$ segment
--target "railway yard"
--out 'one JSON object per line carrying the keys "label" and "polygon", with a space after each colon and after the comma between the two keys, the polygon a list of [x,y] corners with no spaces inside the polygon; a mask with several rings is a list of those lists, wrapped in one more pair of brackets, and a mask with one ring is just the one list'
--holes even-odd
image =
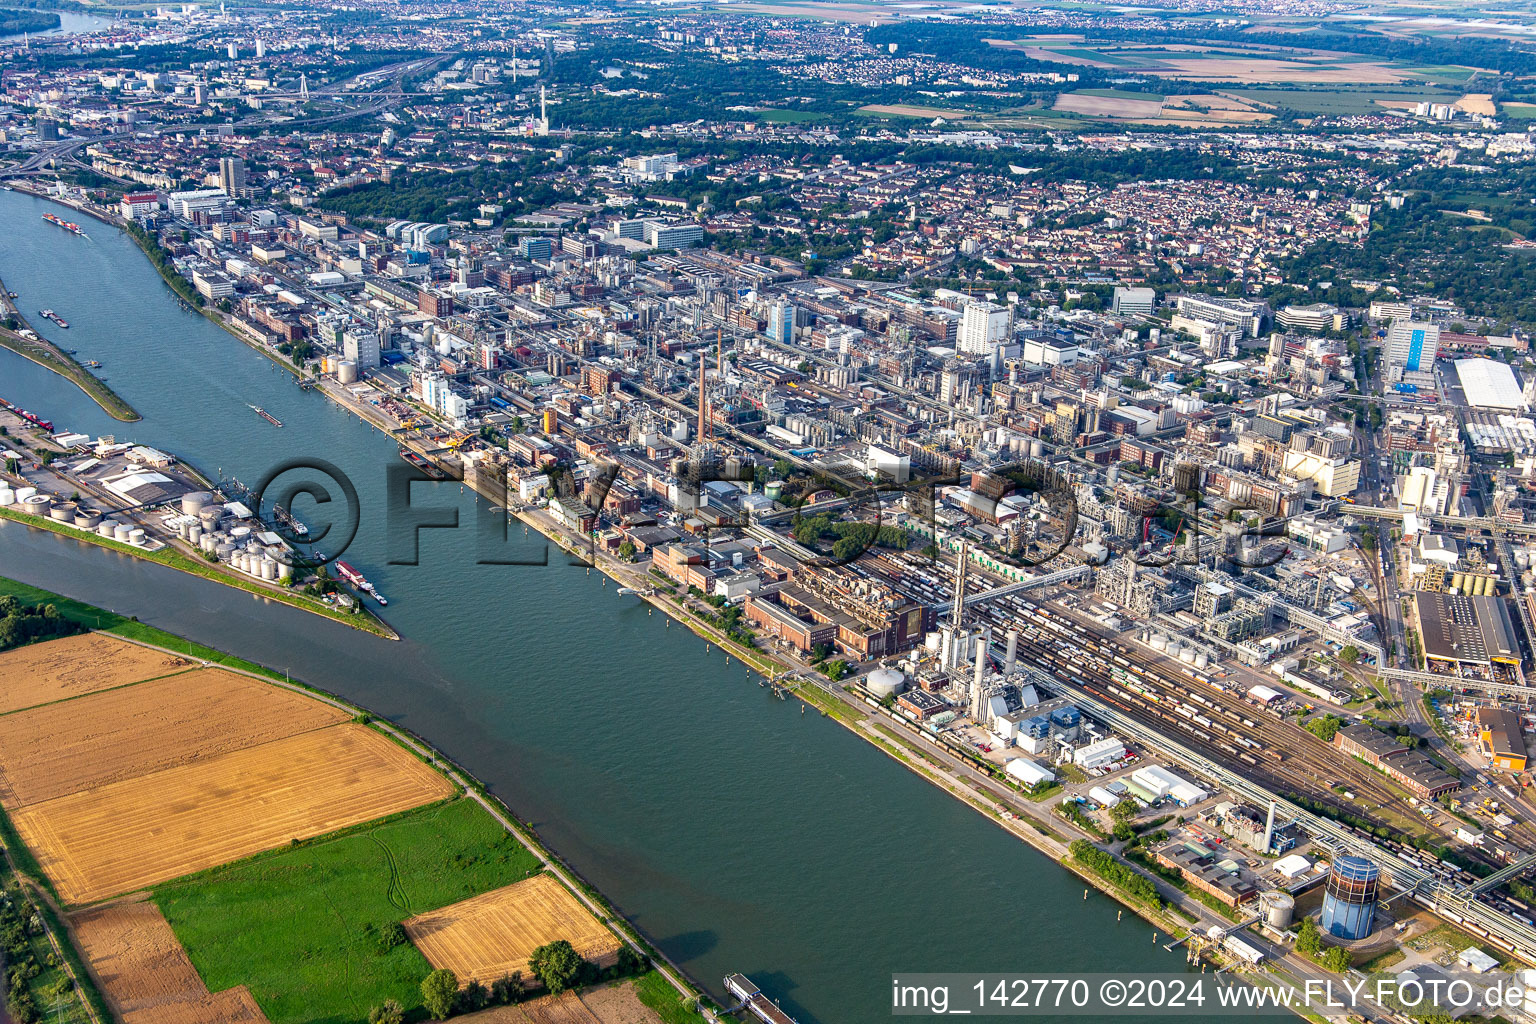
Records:
{"label": "railway yard", "polygon": [[[1166,763],[1259,808],[1274,799],[1283,821],[1301,827],[1301,850],[1324,861],[1346,852],[1363,852],[1379,861],[1400,892],[1464,930],[1472,938],[1527,957],[1536,949],[1530,904],[1504,886],[1482,884],[1482,878],[1500,869],[1519,878],[1507,859],[1466,840],[1471,811],[1488,816],[1489,793],[1511,844],[1529,849],[1536,844],[1531,808],[1510,787],[1466,768],[1463,790],[1445,803],[1419,799],[1382,771],[1302,726],[1312,716],[1335,716],[1341,726],[1360,719],[1359,710],[1307,696],[1265,703],[1250,694],[1265,677],[1237,666],[1190,665],[1153,648],[1143,627],[1106,630],[1091,592],[1057,586],[989,595],[1013,581],[970,564],[965,619],[990,642],[990,664],[1007,665],[1002,638],[1009,635],[1018,664],[1032,667],[1024,678],[1042,701],[1069,701],[1127,743],[1124,762],[1094,772],[1075,791],[1152,760]],[[915,601],[938,604],[954,597],[955,558],[878,550],[859,559],[855,569]],[[956,716],[932,733],[946,732],[971,760],[1000,770],[1015,753],[999,745],[984,723],[956,702]],[[1212,833],[1195,822],[1210,817],[1216,800],[1174,814],[1188,823],[1191,837],[1211,842]],[[919,652],[899,664],[903,669],[927,664],[930,654]],[[963,686],[969,670],[950,677]],[[1435,752],[1441,764],[1451,760],[1446,751]]]}

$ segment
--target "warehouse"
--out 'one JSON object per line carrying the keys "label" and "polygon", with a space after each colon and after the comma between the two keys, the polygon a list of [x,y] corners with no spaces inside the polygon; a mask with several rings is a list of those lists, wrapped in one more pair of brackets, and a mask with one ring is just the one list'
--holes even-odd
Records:
{"label": "warehouse", "polygon": [[1182,806],[1188,806],[1206,799],[1209,793],[1165,768],[1154,764],[1137,769],[1131,776],[1131,781],[1159,797],[1165,797]]}
{"label": "warehouse", "polygon": [[1035,762],[1024,758],[1015,758],[1007,763],[1005,770],[1008,775],[1014,778],[1027,787],[1032,787],[1044,783],[1054,782],[1056,778],[1054,773]]}
{"label": "warehouse", "polygon": [[1431,799],[1443,793],[1459,789],[1459,781],[1445,772],[1421,751],[1404,747],[1395,738],[1365,723],[1357,723],[1338,730],[1332,743],[1345,754],[1357,757],[1402,783],[1421,799]]}
{"label": "warehouse", "polygon": [[1485,358],[1459,359],[1454,364],[1468,405],[1478,409],[1519,410],[1524,408],[1526,404],[1520,387],[1511,368],[1504,362]]}
{"label": "warehouse", "polygon": [[1419,591],[1414,593],[1414,609],[1426,658],[1453,664],[1463,663],[1487,666],[1496,663],[1519,665],[1520,657],[1507,605],[1501,597],[1486,595],[1457,595]]}

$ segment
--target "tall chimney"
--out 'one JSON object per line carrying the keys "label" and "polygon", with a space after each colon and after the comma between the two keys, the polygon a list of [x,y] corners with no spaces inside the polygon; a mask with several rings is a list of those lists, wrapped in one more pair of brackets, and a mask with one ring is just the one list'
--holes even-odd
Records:
{"label": "tall chimney", "polygon": [[1008,639],[1004,671],[1005,676],[1011,675],[1015,672],[1019,635],[1019,631],[1016,627],[1008,630]]}
{"label": "tall chimney", "polygon": [[697,437],[698,443],[702,444],[706,438],[708,419],[708,402],[706,386],[706,361],[701,355],[699,374],[699,419]]}
{"label": "tall chimney", "polygon": [[1263,853],[1268,854],[1272,845],[1273,836],[1276,812],[1276,803],[1272,800],[1269,805],[1265,832],[1264,836]]}

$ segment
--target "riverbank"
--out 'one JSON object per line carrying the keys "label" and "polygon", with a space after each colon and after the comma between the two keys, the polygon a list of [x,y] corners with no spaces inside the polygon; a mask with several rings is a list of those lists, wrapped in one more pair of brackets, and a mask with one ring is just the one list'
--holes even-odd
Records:
{"label": "riverbank", "polygon": [[[0,313],[15,319],[20,326],[15,330],[0,326],[0,345],[71,381],[111,417],[122,422],[139,422],[142,418],[132,406],[67,352],[43,336],[9,297],[4,281],[0,279]],[[30,331],[35,339],[19,333],[22,329]]]}
{"label": "riverbank", "polygon": [[230,572],[220,571],[210,563],[201,562],[168,546],[152,551],[103,537],[91,531],[75,528],[47,518],[0,507],[0,518],[67,537],[161,565],[324,617],[389,640],[399,641],[401,637],[396,631],[359,601],[359,612],[347,613],[302,595],[264,586],[257,581],[243,579]]}
{"label": "riverbank", "polygon": [[[324,690],[291,679],[268,668],[235,657],[100,608],[0,576],[0,595],[10,595],[28,604],[51,604],[64,618],[120,640],[163,653],[197,660],[304,696],[339,710],[352,720],[380,731],[440,774],[460,792],[479,806],[537,861],[539,869],[554,877],[620,941],[648,961],[678,994],[674,1009],[680,1013],[701,994],[677,966],[648,944],[611,905],[541,841],[532,826],[517,817],[472,774],[410,730],[375,716],[367,709]],[[45,875],[34,880],[45,889],[49,883]],[[20,859],[36,872],[36,862],[24,857]],[[683,1019],[703,1021],[691,1012]]]}

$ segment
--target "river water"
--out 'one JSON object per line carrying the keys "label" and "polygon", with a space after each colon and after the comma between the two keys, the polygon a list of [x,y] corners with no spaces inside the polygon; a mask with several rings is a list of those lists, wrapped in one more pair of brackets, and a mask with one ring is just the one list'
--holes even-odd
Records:
{"label": "river water", "polygon": [[[115,423],[70,383],[0,349],[0,395],[71,429],[154,445],[251,484],[283,457],[320,457],[340,467],[357,486],[362,523],[346,557],[391,599],[384,615],[407,639],[393,643],[251,595],[41,531],[0,521],[0,573],[103,606],[279,669],[359,703],[419,733],[482,779],[658,946],[718,996],[726,973],[745,972],[805,1024],[884,1020],[892,971],[1174,970],[1183,960],[1154,946],[1151,929],[1096,891],[1086,901],[1075,877],[836,724],[770,693],[698,638],[550,550],[547,566],[479,565],[472,500],[453,485],[417,485],[416,504],[460,507],[467,528],[421,532],[419,565],[391,565],[384,502],[386,468],[399,462],[393,442],[318,394],[304,392],[264,357],[180,306],[132,243],[109,226],[87,220],[85,240],[40,221],[52,204],[20,193],[0,191],[0,274],[24,311],[58,342],[104,364],[100,372],[145,418],[138,424]],[[509,551],[536,561],[546,548],[515,525]],[[64,332],[33,315],[47,305],[72,323]],[[285,424],[276,429],[250,410],[261,405]]]}

